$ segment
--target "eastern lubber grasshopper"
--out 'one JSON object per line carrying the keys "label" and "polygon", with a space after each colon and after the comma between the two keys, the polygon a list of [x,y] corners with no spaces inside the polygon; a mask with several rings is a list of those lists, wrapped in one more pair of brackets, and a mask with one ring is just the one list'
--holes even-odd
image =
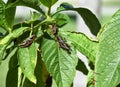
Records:
{"label": "eastern lubber grasshopper", "polygon": [[27,38],[24,42],[20,44],[20,47],[23,48],[28,47],[32,44],[36,37],[35,35],[31,35],[31,36]]}

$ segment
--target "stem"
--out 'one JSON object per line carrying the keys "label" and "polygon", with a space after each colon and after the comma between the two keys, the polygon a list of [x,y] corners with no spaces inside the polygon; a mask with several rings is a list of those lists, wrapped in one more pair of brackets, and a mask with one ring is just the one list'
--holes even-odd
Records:
{"label": "stem", "polygon": [[9,27],[9,33],[13,32],[12,31],[11,27],[10,29]]}
{"label": "stem", "polygon": [[50,16],[51,12],[51,7],[49,7],[48,12],[48,16]]}
{"label": "stem", "polygon": [[31,23],[30,34],[31,37],[33,30],[33,24]]}

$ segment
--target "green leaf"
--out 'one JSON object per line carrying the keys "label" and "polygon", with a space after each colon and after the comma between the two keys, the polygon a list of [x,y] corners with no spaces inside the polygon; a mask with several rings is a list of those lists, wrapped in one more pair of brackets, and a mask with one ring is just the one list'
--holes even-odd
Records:
{"label": "green leaf", "polygon": [[57,2],[59,0],[39,0],[41,3],[49,8]]}
{"label": "green leaf", "polygon": [[23,79],[24,76],[20,67],[18,67],[18,86],[16,87],[21,87],[23,83],[24,77]]}
{"label": "green leaf", "polygon": [[82,17],[86,24],[89,28],[92,34],[97,35],[100,29],[101,29],[101,25],[98,19],[97,18],[89,9],[85,8],[73,8],[72,5],[64,3],[59,6],[61,7],[58,7],[58,10],[55,14],[61,11],[70,11],[68,10],[76,11],[80,16],[81,14],[81,18]]}
{"label": "green leaf", "polygon": [[4,36],[2,32],[0,32],[0,38],[1,40]]}
{"label": "green leaf", "polygon": [[57,85],[54,79],[52,79],[52,87],[57,87]]}
{"label": "green leaf", "polygon": [[96,54],[98,46],[98,42],[93,40],[92,40],[85,35],[81,33],[70,32],[66,32],[67,38],[71,40],[72,44],[74,45],[76,49],[86,56],[88,57],[88,59],[94,63],[95,61]]}
{"label": "green leaf", "polygon": [[92,34],[97,35],[100,29],[101,29],[101,25],[99,21],[95,15],[89,10],[85,8],[74,8],[70,10],[72,10],[78,12],[81,16],[85,22],[86,24],[89,28]]}
{"label": "green leaf", "polygon": [[[46,67],[44,67],[43,62],[41,56],[42,55],[38,55],[37,62],[35,70],[35,75],[37,79],[37,83],[36,86],[39,87],[40,86],[45,87],[45,84],[43,76],[45,75],[45,77],[47,77],[46,70],[45,71]],[[47,73],[48,73],[48,72],[47,71]]]}
{"label": "green leaf", "polygon": [[15,30],[11,33],[6,36],[2,39],[0,41],[0,45],[2,45],[9,44],[13,39],[18,37],[24,33],[26,31],[30,29],[27,27],[22,27],[20,28],[19,28]]}
{"label": "green leaf", "polygon": [[[35,74],[37,81],[37,83],[35,84],[31,82],[31,81],[26,78],[25,79],[24,84],[23,82],[23,87],[45,87],[45,83],[43,81],[43,74],[45,74],[45,69],[44,72],[42,68],[46,68],[42,66],[44,65],[40,62],[42,61],[40,55],[38,55],[37,62],[35,70]],[[45,76],[46,78],[46,75]]]}
{"label": "green leaf", "polygon": [[8,45],[1,45],[0,43],[0,64],[2,60],[5,52],[5,50],[7,46]]}
{"label": "green leaf", "polygon": [[36,87],[36,85],[26,78],[25,79],[25,80],[23,84],[23,87]]}
{"label": "green leaf", "polygon": [[118,84],[117,87],[120,87],[120,84]]}
{"label": "green leaf", "polygon": [[38,37],[38,41],[40,39],[43,34],[41,27],[39,27],[36,32],[36,36]]}
{"label": "green leaf", "polygon": [[11,7],[13,8],[5,9],[5,20],[7,27],[11,29],[11,31],[14,23],[15,14],[16,10],[16,7]]}
{"label": "green leaf", "polygon": [[44,15],[45,14],[41,8],[40,7],[39,8],[40,4],[39,0],[15,0],[17,1],[13,1],[11,4],[7,4],[9,5],[5,8],[9,8],[19,6],[26,6],[34,9],[40,12]]}
{"label": "green leaf", "polygon": [[[16,10],[16,6],[14,7],[6,8],[5,11],[5,20],[7,21],[5,21],[8,28],[12,30],[12,29],[14,22],[15,14]],[[15,1],[11,0],[7,0],[9,1],[7,2],[6,7],[10,4],[11,4]],[[11,17],[10,15],[11,13]]]}
{"label": "green leaf", "polygon": [[[8,30],[8,29],[11,29],[14,23],[14,17],[15,15],[16,7],[14,7],[6,9],[6,7],[9,3],[6,4],[2,1],[0,1],[0,6],[1,4],[0,9],[1,9],[0,12],[0,26]],[[10,15],[11,13],[11,17]],[[10,31],[11,30],[9,30],[9,31]]]}
{"label": "green leaf", "polygon": [[[6,87],[17,87],[18,83],[18,65],[17,54],[13,54],[15,55],[11,55],[11,58],[9,62],[9,70],[7,74],[6,83]],[[12,82],[11,80],[12,78]],[[16,49],[17,49],[17,48],[16,47]],[[15,53],[16,53],[16,52],[15,51]]]}
{"label": "green leaf", "polygon": [[0,1],[0,27],[2,27],[6,29],[6,27],[5,24],[6,26],[5,21],[5,3],[1,0]]}
{"label": "green leaf", "polygon": [[11,49],[6,57],[8,57],[5,59],[8,59],[15,55],[16,52],[18,48],[16,47]]}
{"label": "green leaf", "polygon": [[[18,68],[12,70],[11,69],[8,71],[7,76],[6,83],[6,87],[17,87],[18,79]],[[12,78],[12,82],[11,80]]]}
{"label": "green leaf", "polygon": [[34,72],[37,60],[37,45],[35,43],[31,43],[33,44],[28,48],[19,48],[18,53],[18,60],[23,73],[24,73],[24,74],[31,82],[36,83],[36,78],[34,74]]}
{"label": "green leaf", "polygon": [[0,63],[3,58],[3,56],[7,47],[12,41],[13,39],[18,37],[23,34],[23,33],[29,29],[28,27],[23,27],[19,28],[15,30],[11,33],[6,36],[2,39],[0,41]]}
{"label": "green leaf", "polygon": [[57,11],[68,10],[72,9],[73,7],[71,4],[64,2],[61,4],[60,5],[57,9]]}
{"label": "green leaf", "polygon": [[18,65],[17,52],[18,48],[16,48],[18,47],[14,48],[12,52],[8,55],[12,57],[10,57],[9,65],[9,69],[13,69],[19,66]]}
{"label": "green leaf", "polygon": [[76,68],[77,62],[76,52],[72,48],[71,46],[72,51],[70,55],[67,51],[61,48],[60,47],[58,43],[56,41],[47,39],[45,38],[43,38],[43,41],[41,46],[42,56],[44,62],[48,70],[56,82],[58,87],[70,87],[71,83],[72,84],[76,71],[75,66]]}
{"label": "green leaf", "polygon": [[120,32],[119,34],[120,30],[120,10],[118,10],[113,16],[109,22],[103,27],[104,29],[104,30],[101,34],[99,38],[100,42],[99,40],[99,45],[98,52],[96,58],[95,68],[95,72],[99,74],[96,74],[96,78],[95,80],[97,81],[95,87],[116,87],[120,82]]}
{"label": "green leaf", "polygon": [[57,21],[57,25],[60,27],[61,27],[68,23],[70,20],[69,16],[65,14],[59,13],[56,14],[52,17]]}

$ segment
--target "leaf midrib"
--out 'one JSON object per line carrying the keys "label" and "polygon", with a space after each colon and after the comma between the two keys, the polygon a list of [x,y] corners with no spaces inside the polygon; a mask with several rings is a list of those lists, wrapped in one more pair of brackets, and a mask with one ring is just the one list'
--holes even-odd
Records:
{"label": "leaf midrib", "polygon": [[119,60],[117,63],[115,68],[114,69],[113,71],[112,69],[113,73],[109,81],[109,85],[111,83],[112,79],[113,78],[118,66],[120,63],[120,57]]}
{"label": "leaf midrib", "polygon": [[60,74],[60,78],[62,79],[61,81],[62,83],[61,83],[63,87],[63,82],[63,81],[61,71],[61,67],[60,66],[61,66],[60,61],[60,51],[59,53],[60,50],[58,42],[57,45],[58,58],[59,62],[58,60],[59,64],[58,62]]}

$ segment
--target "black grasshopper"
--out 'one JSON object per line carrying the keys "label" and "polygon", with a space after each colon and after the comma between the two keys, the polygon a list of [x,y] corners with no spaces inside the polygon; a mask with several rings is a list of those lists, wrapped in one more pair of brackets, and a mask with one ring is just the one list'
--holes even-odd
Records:
{"label": "black grasshopper", "polygon": [[36,37],[37,36],[33,35],[29,37],[28,37],[24,42],[20,44],[20,47],[23,48],[28,47],[32,44]]}
{"label": "black grasshopper", "polygon": [[60,36],[56,35],[56,38],[61,48],[62,48],[68,52],[70,54],[71,54],[71,50],[69,45],[66,43],[65,42]]}

